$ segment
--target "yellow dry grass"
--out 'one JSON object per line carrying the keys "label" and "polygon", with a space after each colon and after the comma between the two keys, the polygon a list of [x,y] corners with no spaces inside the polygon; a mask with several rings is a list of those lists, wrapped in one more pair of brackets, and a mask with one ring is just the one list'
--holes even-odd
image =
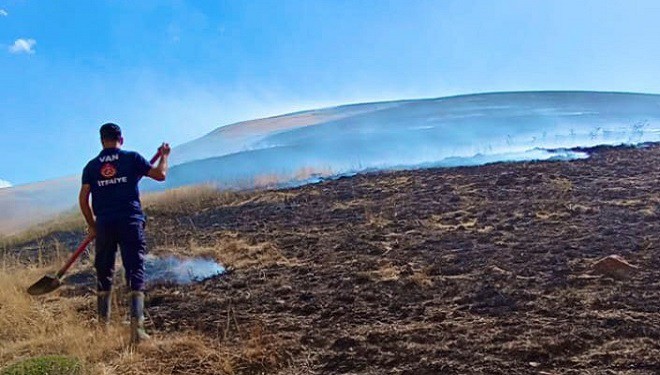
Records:
{"label": "yellow dry grass", "polygon": [[[448,212],[442,215],[432,215],[427,219],[422,221],[422,225],[443,231],[472,230],[478,227],[478,219],[471,217],[463,217],[458,214],[467,214],[467,212],[460,210],[462,211]],[[456,220],[448,224],[447,222],[448,218],[459,215],[460,219]]]}
{"label": "yellow dry grass", "polygon": [[293,260],[287,258],[271,243],[261,243],[251,244],[240,237],[237,233],[228,231],[216,233],[216,240],[214,245],[200,245],[191,240],[187,247],[183,248],[171,248],[161,247],[154,249],[154,253],[178,256],[193,257],[198,257],[215,260],[226,267],[245,269],[253,267],[263,267],[271,265],[290,265],[294,264]]}
{"label": "yellow dry grass", "polygon": [[365,216],[365,222],[370,226],[377,228],[384,228],[393,223],[394,222],[386,217],[381,213],[370,210],[365,209],[364,218]]}
{"label": "yellow dry grass", "polygon": [[[27,287],[51,269],[43,267],[11,267],[0,269],[0,369],[22,360],[47,355],[63,355],[79,359],[84,365],[85,374],[96,375],[140,374],[240,374],[242,368],[254,366],[278,368],[282,360],[277,343],[258,325],[243,327],[234,337],[212,338],[197,332],[181,332],[164,334],[152,333],[153,340],[135,349],[128,344],[128,328],[119,317],[127,315],[123,303],[114,303],[113,322],[107,330],[100,329],[95,321],[95,297],[90,295],[82,297],[63,297],[56,292],[48,296],[32,297],[26,293]],[[227,346],[223,340],[228,339],[233,343]]]}
{"label": "yellow dry grass", "polygon": [[79,358],[88,363],[94,363],[105,356],[107,352],[120,350],[123,344],[119,338],[123,335],[115,335],[113,331],[117,329],[113,327],[109,335],[99,335],[97,330],[92,327],[90,320],[76,311],[88,309],[90,300],[83,298],[60,298],[55,295],[37,298],[30,296],[26,293],[27,287],[46,273],[46,268],[18,268],[10,267],[0,270],[0,336],[4,339],[0,340],[0,366],[5,366],[15,361],[36,356],[55,354],[67,355]]}
{"label": "yellow dry grass", "polygon": [[66,232],[78,230],[83,230],[86,226],[85,222],[81,214],[75,210],[71,210],[61,214],[55,218],[44,223],[39,224],[29,228],[24,231],[8,236],[0,235],[0,249],[10,247],[19,244],[37,240],[51,233],[58,232]]}
{"label": "yellow dry grass", "polygon": [[430,276],[426,270],[418,270],[420,271],[416,271],[410,276],[410,280],[414,282],[417,286],[422,287],[431,287],[434,285],[432,277]]}
{"label": "yellow dry grass", "polygon": [[[163,192],[144,194],[141,200],[146,211],[155,214],[177,214],[203,211],[209,207],[240,204],[253,197],[255,193],[250,193],[225,190],[220,190],[211,185],[197,185],[168,190]],[[61,214],[49,221],[35,225],[23,231],[10,235],[0,235],[0,249],[9,247],[19,244],[38,240],[55,232],[83,231],[87,225],[77,208]]]}
{"label": "yellow dry grass", "polygon": [[399,280],[401,272],[398,267],[389,263],[381,265],[378,269],[362,273],[362,275],[366,276],[372,280],[378,282],[390,281],[394,281]]}
{"label": "yellow dry grass", "polygon": [[[277,191],[243,191],[221,190],[212,185],[198,185],[185,187],[154,193],[144,194],[142,198],[142,204],[148,215],[161,215],[166,216],[188,214],[196,212],[202,212],[213,207],[226,206],[238,206],[250,203],[277,202],[284,202],[295,197],[296,193]],[[0,253],[14,246],[42,239],[53,233],[58,232],[84,231],[86,225],[82,216],[76,208],[58,216],[54,219],[31,227],[21,232],[7,236],[0,234]]]}
{"label": "yellow dry grass", "polygon": [[174,214],[195,212],[199,212],[211,207],[223,205],[231,205],[246,200],[250,193],[225,190],[220,190],[211,185],[199,185],[173,189],[162,192],[147,194],[142,198],[143,207],[149,212],[163,214]]}
{"label": "yellow dry grass", "polygon": [[[57,292],[41,297],[31,297],[26,292],[27,287],[62,263],[63,259],[56,257],[51,265],[40,261],[29,267],[19,263],[12,251],[3,251],[0,266],[0,369],[22,360],[45,355],[63,355],[80,359],[84,365],[86,374],[100,375],[129,374],[237,374],[248,368],[279,368],[283,362],[278,345],[258,324],[249,324],[229,337],[210,337],[198,332],[155,333],[152,341],[135,349],[128,345],[128,328],[120,318],[126,314],[126,306],[119,297],[114,305],[113,322],[106,332],[98,328],[95,322],[95,297],[89,294],[81,297],[67,297]],[[274,192],[257,194],[220,191],[208,186],[198,186],[159,193],[144,197],[145,208],[158,215],[179,215],[222,205],[241,205],[256,199],[279,201],[289,199],[290,195]],[[192,243],[187,248],[153,249],[157,252],[171,252],[180,255],[213,258],[230,267],[245,268],[275,264],[290,264],[288,260],[271,243],[250,244],[232,232],[220,232],[214,246],[202,246]],[[42,237],[57,230],[71,230],[84,228],[79,213],[72,212],[36,231],[26,232],[0,243],[0,250],[10,250],[13,245],[31,241],[39,242]]]}
{"label": "yellow dry grass", "polygon": [[301,167],[292,173],[268,174],[255,176],[251,181],[247,182],[245,188],[248,189],[273,189],[278,187],[287,182],[300,182],[319,177],[324,178],[334,175],[335,173],[331,168],[327,167],[315,168],[317,167]]}

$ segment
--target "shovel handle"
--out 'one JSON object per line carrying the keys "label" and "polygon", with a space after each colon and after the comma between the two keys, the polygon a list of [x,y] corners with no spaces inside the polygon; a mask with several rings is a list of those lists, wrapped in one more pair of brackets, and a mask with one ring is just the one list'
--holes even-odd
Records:
{"label": "shovel handle", "polygon": [[[162,156],[162,153],[160,148],[159,147],[156,153],[151,159],[149,163],[152,165]],[[138,178],[141,179],[141,177]]]}
{"label": "shovel handle", "polygon": [[161,156],[162,154],[160,147],[157,152],[152,158],[149,163],[153,165]]}
{"label": "shovel handle", "polygon": [[80,255],[87,247],[94,238],[93,236],[88,236],[79,246],[75,252],[71,256],[64,265],[57,273],[56,275],[58,279],[62,277],[76,260]]}

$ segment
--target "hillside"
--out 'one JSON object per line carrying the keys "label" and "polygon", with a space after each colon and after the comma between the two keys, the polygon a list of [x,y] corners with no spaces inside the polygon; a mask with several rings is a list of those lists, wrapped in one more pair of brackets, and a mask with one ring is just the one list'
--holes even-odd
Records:
{"label": "hillside", "polygon": [[[198,254],[214,257],[232,268],[228,274],[189,286],[152,285],[148,292],[149,327],[155,334],[155,343],[129,359],[110,353],[96,360],[119,373],[258,374],[586,374],[654,374],[659,372],[660,263],[657,256],[660,228],[658,213],[660,145],[641,148],[596,148],[589,159],[564,162],[532,162],[456,168],[373,173],[285,190],[230,194],[210,193],[169,196],[167,203],[150,205],[148,230],[152,252],[159,254]],[[61,290],[59,296],[33,300],[33,310],[45,305],[86,297],[76,314],[83,322],[93,318],[93,307],[89,272],[79,267],[72,279],[80,281]],[[619,254],[640,268],[628,279],[619,280],[594,274],[590,267],[597,259],[612,254]],[[42,239],[47,246],[54,237],[71,248],[76,237],[66,232]],[[13,245],[13,254],[30,254]],[[12,352],[3,352],[2,359],[12,359]]]}
{"label": "hillside", "polygon": [[[512,92],[468,95],[442,98],[358,104],[307,111],[222,126],[205,136],[173,148],[171,174],[166,185],[144,180],[142,189],[152,191],[210,182],[225,188],[237,189],[303,183],[321,176],[343,175],[367,171],[413,168],[421,166],[453,166],[476,165],[498,161],[543,160],[557,156],[546,150],[554,149],[660,141],[660,96],[647,94],[592,92]],[[0,190],[0,234],[8,233],[40,222],[75,205],[79,181],[77,177],[62,179]],[[155,150],[138,150],[148,156]],[[570,159],[576,155],[561,155]]]}

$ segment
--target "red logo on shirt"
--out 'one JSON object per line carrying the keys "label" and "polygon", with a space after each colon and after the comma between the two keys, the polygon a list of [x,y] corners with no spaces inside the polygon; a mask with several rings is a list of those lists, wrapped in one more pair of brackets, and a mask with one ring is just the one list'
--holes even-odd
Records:
{"label": "red logo on shirt", "polygon": [[110,178],[114,177],[117,173],[117,171],[115,167],[111,163],[107,163],[102,166],[102,167],[100,171],[101,175],[106,178]]}

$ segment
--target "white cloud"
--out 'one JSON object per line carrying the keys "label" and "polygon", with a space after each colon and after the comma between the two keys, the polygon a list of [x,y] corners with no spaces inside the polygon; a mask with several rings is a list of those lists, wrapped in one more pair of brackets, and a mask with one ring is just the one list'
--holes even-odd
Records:
{"label": "white cloud", "polygon": [[5,188],[12,187],[12,184],[8,181],[0,179],[0,189]]}
{"label": "white cloud", "polygon": [[36,41],[33,39],[26,39],[20,38],[15,41],[13,45],[9,47],[9,52],[16,54],[24,53],[29,54],[35,54],[34,46],[36,45]]}
{"label": "white cloud", "polygon": [[5,17],[9,15],[9,14],[6,10],[2,9],[0,9],[0,17]]}

